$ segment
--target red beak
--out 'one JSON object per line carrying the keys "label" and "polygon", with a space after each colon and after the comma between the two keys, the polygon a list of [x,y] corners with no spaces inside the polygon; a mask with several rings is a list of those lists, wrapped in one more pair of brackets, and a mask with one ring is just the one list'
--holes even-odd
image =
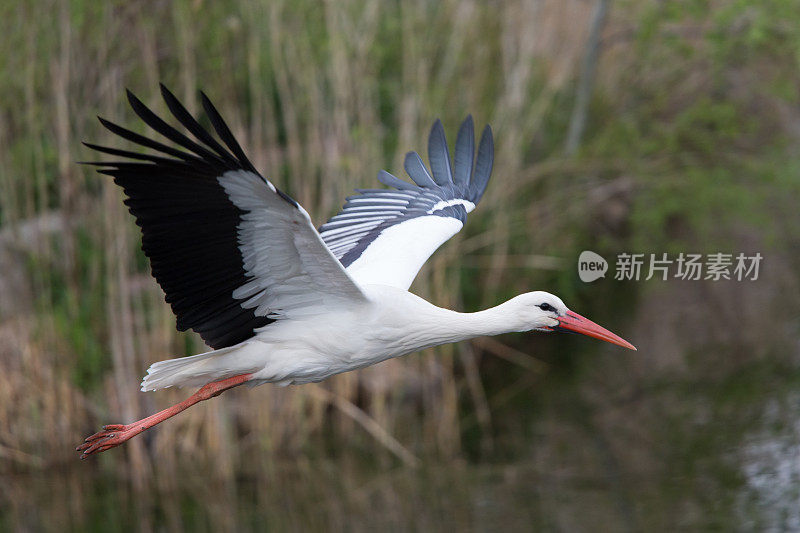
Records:
{"label": "red beak", "polygon": [[572,311],[568,311],[565,316],[558,317],[559,325],[552,328],[555,331],[563,330],[583,334],[589,336],[614,344],[633,350],[637,350],[632,344],[606,329],[590,320]]}

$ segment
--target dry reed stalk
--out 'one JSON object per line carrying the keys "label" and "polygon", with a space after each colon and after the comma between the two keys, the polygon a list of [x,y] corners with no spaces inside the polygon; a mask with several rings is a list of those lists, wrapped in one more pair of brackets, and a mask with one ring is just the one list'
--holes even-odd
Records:
{"label": "dry reed stalk", "polygon": [[371,417],[345,398],[329,392],[317,385],[312,384],[304,388],[305,393],[313,397],[335,406],[344,414],[359,424],[382,445],[393,453],[408,466],[414,468],[420,465],[420,460],[404,447]]}

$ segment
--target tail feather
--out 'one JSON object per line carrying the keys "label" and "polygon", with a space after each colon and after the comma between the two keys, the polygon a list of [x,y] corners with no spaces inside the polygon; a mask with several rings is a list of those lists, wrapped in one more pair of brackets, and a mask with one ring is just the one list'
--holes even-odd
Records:
{"label": "tail feather", "polygon": [[201,386],[205,384],[255,370],[250,368],[238,368],[235,359],[228,356],[243,346],[237,345],[192,356],[177,358],[156,362],[150,366],[141,384],[141,390],[145,392],[175,386],[183,387],[192,386]]}

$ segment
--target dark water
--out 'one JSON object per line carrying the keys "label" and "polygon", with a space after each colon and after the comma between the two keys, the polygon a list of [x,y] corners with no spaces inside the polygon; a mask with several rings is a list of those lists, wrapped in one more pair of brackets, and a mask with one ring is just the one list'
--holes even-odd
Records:
{"label": "dark water", "polygon": [[600,395],[563,383],[540,387],[535,396],[520,399],[531,407],[525,416],[510,417],[520,406],[512,405],[497,419],[491,451],[475,454],[468,444],[460,460],[426,458],[418,469],[407,468],[390,456],[377,457],[362,446],[332,455],[321,450],[222,469],[218,464],[182,464],[170,472],[161,471],[156,459],[137,480],[113,471],[113,460],[71,461],[48,469],[10,473],[2,479],[2,529],[10,531],[219,531],[284,530],[623,531],[720,530],[800,531],[800,372],[764,363],[755,363],[717,382],[668,381],[617,395],[605,390]]}

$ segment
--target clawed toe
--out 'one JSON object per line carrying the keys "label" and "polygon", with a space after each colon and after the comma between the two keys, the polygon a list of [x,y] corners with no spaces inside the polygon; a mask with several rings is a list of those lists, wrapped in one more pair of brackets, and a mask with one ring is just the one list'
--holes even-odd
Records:
{"label": "clawed toe", "polygon": [[108,430],[104,429],[84,439],[84,443],[90,443],[102,438],[114,435]]}
{"label": "clawed toe", "polygon": [[86,438],[83,443],[76,447],[76,451],[81,452],[80,458],[83,459],[96,453],[102,452],[119,445],[128,440],[129,436],[125,434],[126,426],[119,424],[112,424],[103,426],[103,430],[96,433]]}

